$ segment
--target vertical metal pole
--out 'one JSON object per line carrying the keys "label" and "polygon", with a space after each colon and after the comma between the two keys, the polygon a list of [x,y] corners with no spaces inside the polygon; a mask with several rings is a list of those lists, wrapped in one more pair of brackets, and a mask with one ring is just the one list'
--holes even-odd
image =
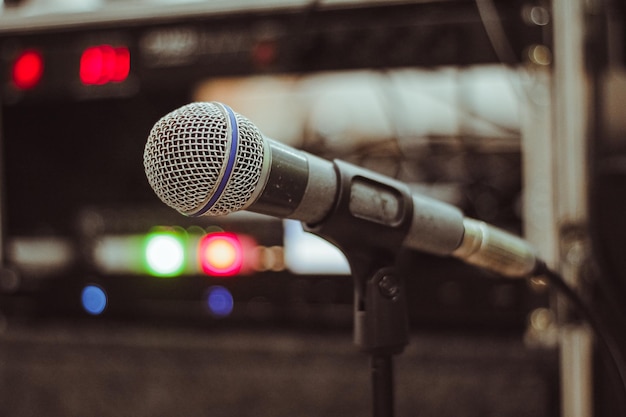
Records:
{"label": "vertical metal pole", "polygon": [[[553,90],[554,143],[555,207],[559,241],[559,269],[565,280],[575,289],[582,290],[581,271],[588,257],[588,235],[586,231],[588,216],[588,180],[589,170],[588,151],[591,86],[585,67],[585,0],[553,0],[554,51]],[[560,332],[562,416],[567,417],[589,417],[593,415],[592,347],[591,334],[586,328],[576,324],[568,323],[567,311],[557,303],[557,311],[565,322]]]}
{"label": "vertical metal pole", "polygon": [[393,378],[393,361],[391,355],[382,355],[374,354],[371,359],[372,384],[373,394],[373,417],[394,417],[394,401]]}
{"label": "vertical metal pole", "polygon": [[555,185],[553,163],[555,156],[551,113],[552,109],[551,84],[550,74],[548,68],[542,67],[531,67],[525,72],[520,72],[520,97],[523,101],[521,120],[521,143],[522,151],[524,194],[523,202],[524,234],[525,238],[531,242],[551,268],[555,268],[558,261],[558,232],[555,218],[556,214],[555,205]]}

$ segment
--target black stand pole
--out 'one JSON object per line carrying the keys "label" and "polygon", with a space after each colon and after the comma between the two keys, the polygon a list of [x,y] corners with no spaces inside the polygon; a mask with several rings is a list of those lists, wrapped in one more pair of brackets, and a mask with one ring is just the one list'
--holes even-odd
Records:
{"label": "black stand pole", "polygon": [[373,355],[371,359],[372,384],[373,392],[373,416],[394,416],[393,361],[391,355]]}
{"label": "black stand pole", "polygon": [[402,352],[408,343],[408,323],[404,285],[404,281],[395,272],[393,267],[380,268],[370,279],[363,282],[356,276],[355,289],[355,342],[361,350],[371,355],[371,369],[373,409],[373,417],[394,417],[393,356]]}

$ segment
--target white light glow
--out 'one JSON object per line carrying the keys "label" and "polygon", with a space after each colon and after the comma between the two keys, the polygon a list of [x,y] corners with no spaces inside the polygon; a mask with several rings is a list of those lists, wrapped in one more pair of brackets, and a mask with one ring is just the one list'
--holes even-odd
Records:
{"label": "white light glow", "polygon": [[157,235],[150,239],[146,247],[145,256],[146,254],[146,262],[149,268],[156,273],[165,275],[174,273],[182,268],[184,261],[184,249],[181,243],[176,237],[167,235]]}
{"label": "white light glow", "polygon": [[285,265],[292,273],[312,275],[350,275],[350,268],[347,260],[343,253],[335,246],[318,236],[304,231],[300,223],[293,220],[284,220],[284,243]]}

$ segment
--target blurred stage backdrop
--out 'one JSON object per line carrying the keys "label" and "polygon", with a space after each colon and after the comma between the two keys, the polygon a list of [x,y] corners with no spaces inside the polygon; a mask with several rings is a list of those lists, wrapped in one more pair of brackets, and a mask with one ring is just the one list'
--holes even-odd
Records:
{"label": "blurred stage backdrop", "polygon": [[[542,1],[494,1],[488,17],[475,1],[243,1],[31,1],[6,1],[0,17],[0,86],[2,143],[2,273],[0,277],[0,414],[13,417],[32,416],[354,416],[372,413],[368,358],[352,344],[353,284],[345,258],[335,247],[308,233],[297,223],[244,212],[221,218],[187,218],[164,206],[150,189],[142,167],[143,148],[151,126],[164,114],[191,101],[222,101],[253,121],[267,136],[328,159],[344,159],[406,182],[412,189],[458,206],[467,214],[518,234],[542,235],[535,221],[550,210],[535,200],[531,209],[524,193],[524,140],[537,129],[537,106],[544,109],[551,97],[545,83],[550,41],[550,7]],[[556,416],[560,409],[559,363],[549,294],[541,284],[503,279],[455,261],[417,253],[403,254],[412,342],[395,362],[397,415],[441,416]],[[514,61],[504,65],[488,35],[489,23],[496,18],[505,28]]]}

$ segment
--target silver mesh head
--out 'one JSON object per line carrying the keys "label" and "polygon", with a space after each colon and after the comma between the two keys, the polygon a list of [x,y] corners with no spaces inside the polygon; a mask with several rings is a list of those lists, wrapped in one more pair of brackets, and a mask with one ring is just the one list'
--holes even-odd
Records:
{"label": "silver mesh head", "polygon": [[[189,215],[205,214],[214,216],[227,214],[242,209],[249,203],[261,176],[264,156],[264,141],[261,133],[250,121],[221,104],[204,102],[188,104],[162,117],[152,128],[144,150],[144,166],[148,181],[159,198],[166,204],[184,214]],[[238,132],[236,136],[232,135],[235,128]],[[231,120],[236,120],[233,126]]]}

